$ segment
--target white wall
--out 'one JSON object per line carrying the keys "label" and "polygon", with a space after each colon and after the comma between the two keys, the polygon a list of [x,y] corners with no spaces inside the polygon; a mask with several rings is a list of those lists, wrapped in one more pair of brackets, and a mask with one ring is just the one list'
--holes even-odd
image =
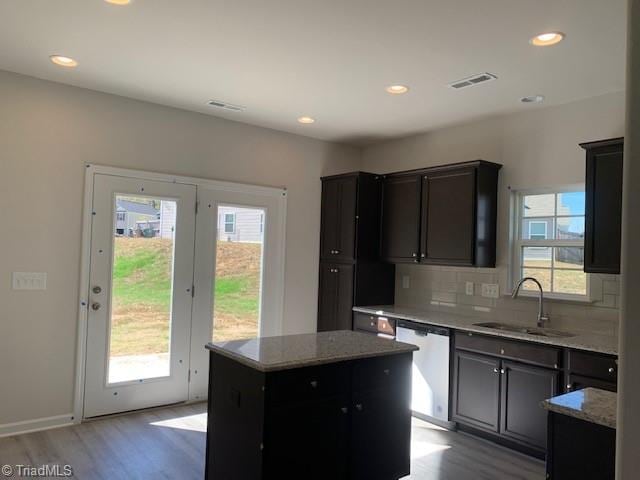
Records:
{"label": "white wall", "polygon": [[[407,265],[397,267],[397,277],[409,274],[411,287],[407,290],[399,288],[402,282],[396,281],[396,302],[408,305],[464,313],[478,314],[478,307],[497,319],[528,322],[535,321],[535,304],[529,300],[514,301],[509,298],[489,299],[477,295],[469,297],[464,294],[464,282],[471,281],[477,284],[498,282],[503,293],[511,287],[508,282],[509,252],[509,186],[514,189],[559,186],[585,182],[585,152],[577,145],[582,142],[620,136],[624,134],[624,93],[613,93],[581,101],[548,108],[534,108],[518,113],[499,116],[368,147],[363,152],[363,170],[381,173],[479,159],[501,163],[499,187],[497,269],[477,269],[457,267],[434,267]],[[600,299],[593,307],[557,302],[548,305],[555,327],[578,328],[612,335],[618,332],[618,276],[593,276],[593,292]]]}
{"label": "white wall", "polygon": [[628,17],[627,80],[627,120],[626,125],[623,197],[622,285],[621,310],[621,325],[620,346],[621,358],[619,386],[617,452],[617,480],[629,480],[638,478],[640,470],[640,456],[637,451],[640,440],[640,384],[639,380],[640,362],[640,298],[640,251],[637,246],[640,233],[639,213],[640,209],[640,190],[638,186],[640,179],[640,0],[630,0]]}
{"label": "white wall", "polygon": [[[65,414],[72,411],[74,381],[84,162],[288,188],[287,234],[284,327],[290,333],[314,331],[316,321],[320,207],[320,176],[359,168],[360,150],[161,106],[43,81],[0,71],[0,205],[3,228],[0,245],[0,424]],[[48,272],[48,290],[40,292],[11,291],[12,271]]]}

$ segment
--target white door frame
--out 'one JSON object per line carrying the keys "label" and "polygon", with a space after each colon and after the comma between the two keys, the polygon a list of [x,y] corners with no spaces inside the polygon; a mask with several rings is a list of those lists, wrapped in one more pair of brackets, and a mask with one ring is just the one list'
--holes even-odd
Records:
{"label": "white door frame", "polygon": [[[199,189],[210,189],[230,192],[247,193],[279,198],[280,213],[278,224],[272,228],[279,228],[282,240],[272,252],[280,258],[277,274],[279,278],[275,293],[276,301],[277,323],[274,327],[274,332],[282,334],[282,319],[284,299],[285,253],[287,194],[286,188],[260,186],[183,176],[91,164],[87,163],[85,167],[85,180],[83,210],[81,264],[77,337],[75,385],[73,413],[72,421],[79,424],[83,419],[87,337],[87,329],[90,283],[90,252],[94,174],[105,174],[109,175],[194,185]],[[190,400],[202,401],[201,392],[196,392],[192,396],[190,387]]]}

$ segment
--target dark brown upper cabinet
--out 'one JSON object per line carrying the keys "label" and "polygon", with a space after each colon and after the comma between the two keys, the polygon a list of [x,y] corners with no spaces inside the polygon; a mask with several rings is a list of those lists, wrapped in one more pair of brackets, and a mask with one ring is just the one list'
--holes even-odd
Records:
{"label": "dark brown upper cabinet", "polygon": [[502,165],[479,160],[471,162],[462,163],[386,175],[383,180],[382,209],[381,257],[392,263],[407,262],[441,265],[458,265],[482,267],[495,267],[498,172]]}
{"label": "dark brown upper cabinet", "polygon": [[585,250],[584,271],[590,273],[607,273],[620,274],[621,229],[623,161],[624,138],[606,140],[579,144],[586,150],[586,176],[585,193],[586,197],[585,212]]}
{"label": "dark brown upper cabinet", "polygon": [[381,178],[374,174],[357,172],[322,178],[322,188],[319,289],[318,306],[318,331],[352,329],[352,306],[357,305],[369,305],[377,303],[394,303],[394,289],[395,267],[379,260]]}
{"label": "dark brown upper cabinet", "polygon": [[398,262],[417,261],[420,249],[420,215],[421,193],[421,177],[415,174],[387,176],[383,182],[382,205],[381,254],[382,258],[390,262]]}

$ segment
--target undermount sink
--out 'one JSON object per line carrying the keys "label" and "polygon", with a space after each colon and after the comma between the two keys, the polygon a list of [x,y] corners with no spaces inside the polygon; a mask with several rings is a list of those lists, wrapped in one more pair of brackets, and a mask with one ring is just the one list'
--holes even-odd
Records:
{"label": "undermount sink", "polygon": [[485,322],[483,323],[477,323],[473,325],[476,326],[493,329],[511,332],[522,333],[537,336],[547,337],[564,338],[573,337],[577,335],[567,332],[546,328],[535,328],[525,327],[499,322]]}

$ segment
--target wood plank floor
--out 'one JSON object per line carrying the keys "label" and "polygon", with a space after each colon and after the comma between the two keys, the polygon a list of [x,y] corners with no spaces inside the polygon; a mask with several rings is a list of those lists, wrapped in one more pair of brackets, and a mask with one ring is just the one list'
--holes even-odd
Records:
{"label": "wood plank floor", "polygon": [[[206,405],[202,404],[170,407],[96,420],[79,425],[0,439],[0,464],[37,466],[44,464],[72,465],[76,479],[159,479],[202,480],[204,476]],[[414,420],[412,446],[412,475],[407,479],[444,480],[540,480],[545,478],[543,463],[463,434],[449,432],[419,420]]]}

